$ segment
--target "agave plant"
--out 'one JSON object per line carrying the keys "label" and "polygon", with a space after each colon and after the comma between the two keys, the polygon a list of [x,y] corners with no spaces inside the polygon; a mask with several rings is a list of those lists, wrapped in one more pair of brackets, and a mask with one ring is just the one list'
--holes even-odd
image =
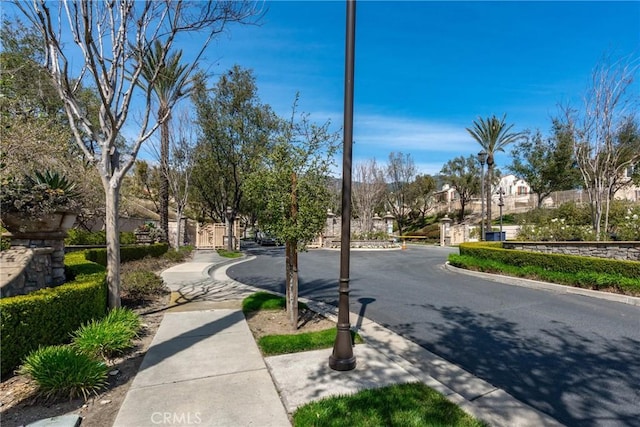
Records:
{"label": "agave plant", "polygon": [[75,212],[81,207],[78,198],[79,194],[75,189],[75,183],[70,182],[65,176],[56,172],[48,171],[41,173],[36,171],[31,175],[26,175],[20,178],[14,177],[3,178],[0,190],[0,209],[3,213],[16,212],[35,217],[54,212]]}

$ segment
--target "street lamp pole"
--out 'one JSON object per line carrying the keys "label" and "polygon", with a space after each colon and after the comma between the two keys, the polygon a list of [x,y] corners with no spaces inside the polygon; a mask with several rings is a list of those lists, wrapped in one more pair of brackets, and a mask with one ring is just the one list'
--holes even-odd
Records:
{"label": "street lamp pole", "polygon": [[502,231],[503,233],[503,210],[504,202],[503,195],[505,194],[503,189],[501,186],[498,192],[499,198],[498,207],[499,205],[500,215],[500,238],[501,242],[503,240],[502,235],[503,237]]}
{"label": "street lamp pole", "polygon": [[486,151],[482,150],[477,154],[479,161],[481,165],[481,210],[480,233],[480,241],[484,240],[485,236],[485,229],[484,231],[485,223],[485,201],[484,203],[485,195],[485,190],[484,167],[488,155]]}
{"label": "street lamp pole", "polygon": [[233,209],[229,206],[228,205],[226,209],[227,223],[228,226],[227,231],[227,250],[231,252],[234,251],[233,238]]}
{"label": "street lamp pole", "polygon": [[351,210],[351,202],[353,126],[354,76],[355,52],[355,11],[356,7],[355,0],[347,0],[346,17],[345,70],[344,119],[343,175],[342,180],[341,248],[337,333],[332,354],[329,359],[329,365],[332,370],[345,371],[353,370],[356,366],[356,359],[353,353],[353,347],[350,326],[349,301],[350,228]]}

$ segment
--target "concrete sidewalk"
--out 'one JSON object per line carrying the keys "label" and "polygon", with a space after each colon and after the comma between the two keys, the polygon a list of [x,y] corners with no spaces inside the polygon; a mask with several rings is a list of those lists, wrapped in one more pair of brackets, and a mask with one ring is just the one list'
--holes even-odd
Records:
{"label": "concrete sidewalk", "polygon": [[[405,382],[420,381],[439,391],[468,412],[496,426],[555,426],[560,424],[500,390],[379,325],[353,313],[350,320],[367,343],[354,347],[358,367],[351,372],[335,372],[328,367],[329,349],[263,358],[253,338],[240,308],[241,299],[256,291],[253,287],[230,280],[225,273],[228,261],[212,251],[197,251],[192,261],[168,269],[161,275],[173,292],[171,308],[164,318],[120,409],[114,425],[123,427],[165,425],[242,426],[290,426],[289,415],[305,403],[325,397],[353,393],[364,389]],[[304,300],[311,308],[335,320],[335,307]]]}

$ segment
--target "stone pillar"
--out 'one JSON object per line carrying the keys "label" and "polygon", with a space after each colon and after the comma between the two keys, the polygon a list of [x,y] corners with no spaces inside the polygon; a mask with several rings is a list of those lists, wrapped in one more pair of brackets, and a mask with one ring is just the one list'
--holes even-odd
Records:
{"label": "stone pillar", "polygon": [[14,267],[24,265],[17,274],[10,277],[2,277],[3,289],[9,282],[22,283],[20,287],[26,292],[39,288],[55,286],[65,283],[64,252],[64,240],[67,236],[67,230],[71,228],[75,222],[76,214],[71,212],[55,212],[37,217],[32,217],[16,212],[3,212],[2,221],[9,231],[2,236],[9,238],[11,243],[9,258],[13,259]]}
{"label": "stone pillar", "polygon": [[441,222],[440,231],[440,246],[447,246],[451,244],[450,225],[452,220],[446,215],[439,221]]}
{"label": "stone pillar", "polygon": [[[52,232],[13,232],[5,233],[4,236],[10,238],[11,242],[11,249],[23,249],[21,248],[34,249],[35,256],[45,257],[49,259],[39,261],[37,264],[48,270],[44,275],[45,281],[42,287],[56,286],[64,283],[65,279],[64,258],[65,254],[64,247],[64,240],[67,235],[66,231],[56,231]],[[36,272],[26,271],[27,279],[33,274],[37,273],[36,276],[42,276],[42,271]]]}

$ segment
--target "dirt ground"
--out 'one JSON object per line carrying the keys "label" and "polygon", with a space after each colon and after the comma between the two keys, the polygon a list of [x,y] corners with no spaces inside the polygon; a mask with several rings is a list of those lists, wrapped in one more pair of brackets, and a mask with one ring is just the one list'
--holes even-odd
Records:
{"label": "dirt ground", "polygon": [[[82,418],[81,427],[103,427],[112,425],[122,404],[126,394],[164,315],[164,310],[169,302],[169,293],[134,309],[141,316],[144,327],[143,333],[136,341],[133,350],[122,357],[110,362],[109,386],[97,395],[92,395],[86,401],[82,398],[46,401],[37,396],[36,386],[27,377],[18,375],[5,379],[0,384],[0,426],[5,427],[19,427],[46,418],[68,414],[79,414]],[[335,323],[309,310],[301,310],[298,331],[292,331],[284,310],[258,312],[248,316],[248,324],[256,339],[264,335],[298,333],[320,330],[335,327]]]}
{"label": "dirt ground", "polygon": [[335,322],[329,320],[321,315],[310,310],[300,310],[299,315],[298,330],[292,330],[285,310],[266,310],[253,313],[247,314],[247,322],[256,340],[263,336],[268,335],[296,334],[316,331],[328,329],[336,326]]}

